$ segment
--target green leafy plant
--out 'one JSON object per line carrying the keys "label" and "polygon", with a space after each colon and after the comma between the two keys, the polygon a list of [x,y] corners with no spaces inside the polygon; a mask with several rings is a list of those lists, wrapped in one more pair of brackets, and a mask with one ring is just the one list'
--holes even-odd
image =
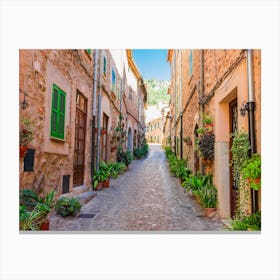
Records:
{"label": "green leafy plant", "polygon": [[243,180],[248,180],[251,187],[252,188],[255,190],[259,190],[260,186],[260,180],[256,180],[259,179],[261,176],[261,158],[259,154],[254,154],[252,157],[252,158],[247,159],[242,166],[241,171],[241,175]]}
{"label": "green leafy plant", "polygon": [[133,156],[131,152],[129,151],[125,151],[127,152],[119,151],[119,149],[117,154],[118,162],[122,162],[126,164],[127,168],[132,161],[133,160]]}
{"label": "green leafy plant", "polygon": [[57,201],[55,206],[56,212],[57,214],[63,216],[61,217],[72,216],[76,216],[77,214],[80,210],[82,206],[77,198],[70,198],[62,197],[58,200]]}
{"label": "green leafy plant", "polygon": [[245,162],[249,159],[248,152],[250,148],[249,139],[248,133],[247,133],[243,131],[235,131],[232,135],[233,139],[232,141],[232,145],[231,149],[232,155],[231,165],[233,169],[233,175],[236,181],[238,182],[239,180],[240,174]]}
{"label": "green leafy plant", "polygon": [[144,143],[142,147],[136,148],[133,150],[133,154],[136,159],[140,159],[145,156],[146,156],[147,152],[148,154],[149,149],[148,144]]}
{"label": "green leafy plant", "polygon": [[201,127],[196,130],[197,134],[199,134],[200,135],[205,133],[206,131],[207,130],[203,127]]}
{"label": "green leafy plant", "polygon": [[243,217],[242,219],[235,219],[233,220],[231,225],[233,230],[261,230],[261,211],[257,211],[256,213],[252,213],[251,215]]}
{"label": "green leafy plant", "polygon": [[27,209],[26,208],[25,206],[21,205],[19,211],[19,216],[20,214],[19,220],[20,230],[39,230],[40,226],[40,225],[43,221],[42,217],[44,213],[41,212],[41,211],[37,206],[32,210],[31,211]]}
{"label": "green leafy plant", "polygon": [[205,125],[209,125],[213,123],[213,120],[211,116],[207,114],[203,114],[203,124]]}
{"label": "green leafy plant", "polygon": [[30,230],[39,229],[40,224],[48,220],[48,216],[50,212],[51,212],[55,205],[55,197],[56,193],[55,190],[52,190],[48,193],[46,195],[42,194],[37,194],[34,190],[30,189],[25,189],[20,191],[20,229],[25,230]]}
{"label": "green leafy plant", "polygon": [[93,187],[95,190],[97,186],[98,184],[99,183],[104,182],[108,177],[108,172],[104,170],[100,169],[99,170],[94,172],[93,181]]}

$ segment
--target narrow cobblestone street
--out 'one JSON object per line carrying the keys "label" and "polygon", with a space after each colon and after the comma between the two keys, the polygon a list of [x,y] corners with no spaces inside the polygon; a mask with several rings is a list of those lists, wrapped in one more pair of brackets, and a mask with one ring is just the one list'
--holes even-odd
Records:
{"label": "narrow cobblestone street", "polygon": [[178,180],[170,175],[164,153],[160,145],[150,145],[150,151],[147,157],[143,159],[133,161],[125,174],[121,175],[115,180],[111,180],[111,184],[110,188],[97,192],[97,196],[81,209],[81,213],[88,214],[95,214],[94,218],[63,218],[56,216],[52,217],[50,230],[57,231],[71,231],[75,230],[80,231],[192,231],[215,230],[222,230],[223,226],[219,221],[205,217],[202,210],[189,195],[185,193]]}

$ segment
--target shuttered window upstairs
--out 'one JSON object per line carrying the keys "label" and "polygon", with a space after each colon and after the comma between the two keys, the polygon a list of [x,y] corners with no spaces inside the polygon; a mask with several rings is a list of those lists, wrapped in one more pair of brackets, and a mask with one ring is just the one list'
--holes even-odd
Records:
{"label": "shuttered window upstairs", "polygon": [[53,85],[52,94],[52,98],[51,119],[51,137],[53,137],[64,140],[65,117],[66,94],[66,93],[59,88],[59,87],[54,84]]}

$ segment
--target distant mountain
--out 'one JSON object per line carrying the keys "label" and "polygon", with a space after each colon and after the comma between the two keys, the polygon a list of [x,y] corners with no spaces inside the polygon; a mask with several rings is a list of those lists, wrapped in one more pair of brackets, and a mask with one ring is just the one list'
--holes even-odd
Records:
{"label": "distant mountain", "polygon": [[170,97],[167,93],[168,88],[169,84],[169,81],[161,81],[154,79],[150,80],[145,80],[146,87],[148,95],[147,101],[148,105],[149,106],[158,104],[158,102],[168,103],[170,98]]}

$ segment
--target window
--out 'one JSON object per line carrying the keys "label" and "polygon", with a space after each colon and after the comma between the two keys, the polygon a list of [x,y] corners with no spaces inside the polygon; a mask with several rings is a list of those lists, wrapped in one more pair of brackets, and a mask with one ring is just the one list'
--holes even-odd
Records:
{"label": "window", "polygon": [[105,55],[103,58],[103,73],[106,77],[107,69],[107,61]]}
{"label": "window", "polygon": [[54,84],[53,83],[52,97],[51,118],[51,136],[56,138],[63,139],[64,139],[65,116],[65,114],[66,93]]}
{"label": "window", "polygon": [[190,50],[189,61],[189,76],[192,76],[193,72],[193,52],[194,51]]}
{"label": "window", "polygon": [[112,92],[114,92],[115,94],[116,90],[116,77],[114,69],[112,69]]}

